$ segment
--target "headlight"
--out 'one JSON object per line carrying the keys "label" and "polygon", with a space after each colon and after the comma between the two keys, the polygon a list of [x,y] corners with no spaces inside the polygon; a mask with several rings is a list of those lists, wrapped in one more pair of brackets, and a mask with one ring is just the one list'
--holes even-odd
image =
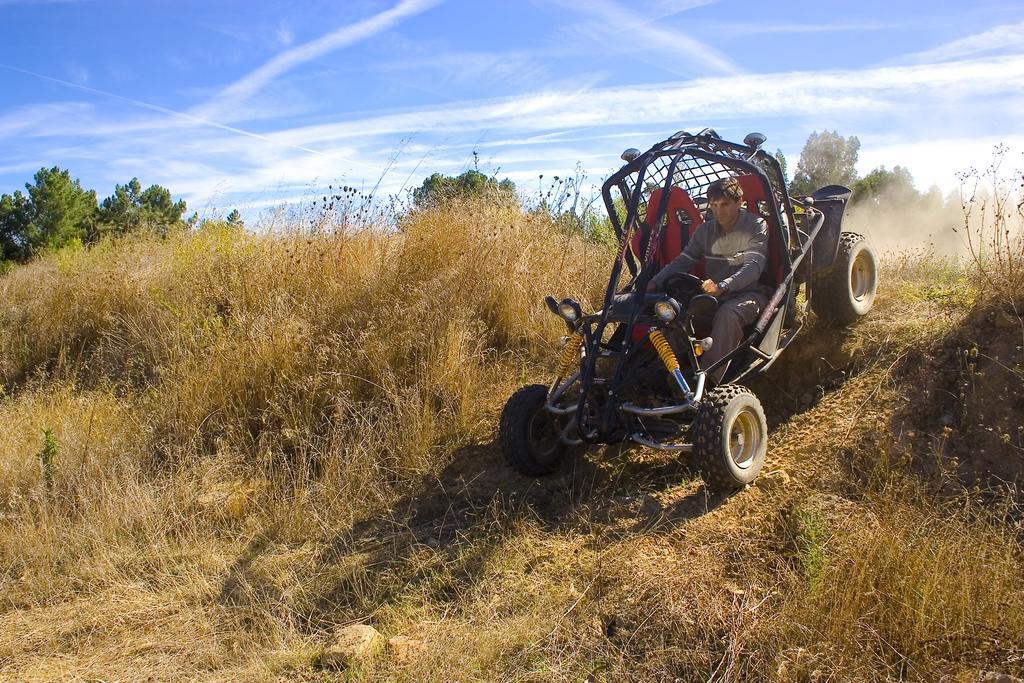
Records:
{"label": "headlight", "polygon": [[654,308],[655,315],[663,322],[670,322],[676,318],[679,312],[678,307],[673,300],[662,300],[655,303]]}
{"label": "headlight", "polygon": [[559,313],[566,321],[573,322],[577,321],[581,316],[581,309],[578,303],[570,299],[564,299],[559,305]]}

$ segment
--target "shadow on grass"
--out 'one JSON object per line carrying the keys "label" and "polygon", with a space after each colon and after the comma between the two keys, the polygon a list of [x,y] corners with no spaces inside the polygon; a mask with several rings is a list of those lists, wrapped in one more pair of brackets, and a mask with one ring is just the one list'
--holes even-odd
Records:
{"label": "shadow on grass", "polygon": [[[727,498],[710,494],[681,459],[646,460],[618,447],[608,447],[587,457],[577,454],[567,458],[559,472],[536,480],[521,476],[505,464],[496,443],[460,448],[441,472],[425,478],[387,512],[358,522],[350,530],[329,540],[295,577],[309,576],[302,599],[289,598],[289,590],[258,568],[261,556],[275,544],[256,538],[229,569],[219,591],[219,603],[258,612],[262,606],[285,605],[295,623],[308,632],[321,631],[339,623],[363,620],[410,591],[433,604],[455,603],[479,581],[492,556],[523,523],[553,533],[585,533],[603,545],[636,533],[664,533],[717,507]],[[672,502],[663,506],[654,496],[672,489]]]}
{"label": "shadow on grass", "polygon": [[356,547],[363,541],[398,535],[409,545],[441,549],[477,541],[479,535],[527,521],[547,531],[559,532],[582,528],[591,529],[629,518],[649,522],[651,495],[685,483],[695,490],[669,509],[657,512],[657,518],[683,522],[716,507],[721,501],[707,493],[683,458],[652,460],[633,457],[639,450],[610,446],[594,450],[586,457],[581,452],[568,455],[558,473],[534,479],[516,473],[503,460],[497,443],[463,447],[455,452],[449,465],[437,475],[425,477],[416,488],[392,507],[388,514],[358,522],[344,538],[338,538],[338,549]]}

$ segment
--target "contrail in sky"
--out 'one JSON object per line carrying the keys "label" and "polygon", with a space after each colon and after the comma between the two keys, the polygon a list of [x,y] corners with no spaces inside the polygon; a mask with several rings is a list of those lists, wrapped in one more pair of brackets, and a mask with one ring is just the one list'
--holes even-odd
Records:
{"label": "contrail in sky", "polygon": [[186,113],[181,112],[131,98],[75,83],[10,65],[0,63],[0,67],[5,69],[78,90],[125,102],[134,106],[199,125],[210,127],[267,142],[277,146],[293,149],[320,156],[337,159],[351,164],[379,170],[374,166],[303,146],[280,141],[270,137]]}
{"label": "contrail in sky", "polygon": [[226,107],[236,106],[246,100],[280,75],[300,65],[326,54],[373,36],[391,27],[403,19],[424,12],[444,0],[402,0],[396,6],[366,19],[334,30],[316,39],[283,51],[226,88],[205,104],[195,110],[202,116],[218,114]]}

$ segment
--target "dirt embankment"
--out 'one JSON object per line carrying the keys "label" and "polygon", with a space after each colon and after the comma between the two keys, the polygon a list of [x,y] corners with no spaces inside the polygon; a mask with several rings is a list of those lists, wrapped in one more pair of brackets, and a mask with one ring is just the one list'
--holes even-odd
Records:
{"label": "dirt embankment", "polygon": [[1024,480],[1024,324],[1017,311],[1024,311],[1020,304],[1005,302],[984,307],[974,312],[954,329],[908,363],[906,383],[917,390],[915,400],[897,416],[893,426],[893,434],[910,445],[923,472],[952,478],[967,485],[985,488],[1007,488],[1019,493]]}

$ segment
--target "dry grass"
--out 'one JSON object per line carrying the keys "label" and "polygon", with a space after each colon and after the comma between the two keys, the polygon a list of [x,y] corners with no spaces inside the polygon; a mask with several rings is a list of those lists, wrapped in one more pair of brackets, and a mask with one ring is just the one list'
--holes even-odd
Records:
{"label": "dry grass", "polygon": [[[816,669],[832,677],[871,679],[884,672],[888,678],[931,680],[965,665],[985,669],[1021,668],[1014,658],[1024,629],[1024,592],[1019,585],[1022,556],[1012,529],[953,510],[940,510],[911,485],[869,496],[861,505],[871,513],[858,524],[846,524],[839,534],[822,515],[806,517],[797,535],[809,546],[820,546],[821,559],[805,589],[790,596],[782,610],[786,647],[790,655],[802,649],[802,666],[790,665],[790,673],[795,679]],[[800,548],[799,557],[808,562],[808,547]]]}
{"label": "dry grass", "polygon": [[[253,235],[218,225],[167,240],[143,238],[60,255],[17,269],[0,281],[0,380],[5,388],[0,410],[5,428],[0,434],[3,581],[8,617],[142,582],[180,586],[192,601],[219,597],[206,584],[255,538],[326,539],[379,512],[422,477],[444,467],[453,448],[487,436],[489,417],[530,366],[525,357],[552,344],[559,328],[537,309],[543,293],[561,292],[587,298],[599,283],[583,266],[606,260],[581,241],[554,230],[549,220],[522,215],[517,208],[477,203],[409,216],[398,234],[368,226],[334,225],[330,232]],[[48,489],[40,460],[44,428],[52,431],[58,448]],[[43,653],[19,637],[4,644],[4,662]],[[247,618],[274,621],[261,601]],[[322,596],[286,596],[297,608]],[[246,626],[247,638],[275,631]],[[129,613],[111,616],[136,626]]]}
{"label": "dry grass", "polygon": [[[792,352],[779,393],[810,399],[775,414],[769,469],[789,472],[791,485],[755,487],[728,500],[714,499],[673,459],[635,451],[579,460],[553,478],[531,483],[506,470],[492,444],[497,411],[516,385],[544,377],[560,325],[539,304],[543,294],[573,295],[593,305],[602,290],[607,253],[514,206],[480,202],[443,207],[404,218],[398,232],[347,223],[343,214],[323,214],[314,229],[254,235],[216,225],[165,240],[139,238],[49,257],[0,278],[0,596],[0,676],[9,679],[334,680],[312,664],[336,624],[371,622],[387,637],[402,635],[426,641],[428,650],[407,661],[386,654],[343,675],[355,680],[479,681],[933,679],[991,668],[1019,673],[1024,614],[1020,541],[1014,519],[936,498],[907,465],[913,452],[894,432],[894,416],[920,399],[904,365],[959,325],[985,297],[974,270],[916,257],[887,261],[878,309],[868,320],[843,334],[814,329]],[[59,449],[48,467],[41,460],[46,429]]]}

